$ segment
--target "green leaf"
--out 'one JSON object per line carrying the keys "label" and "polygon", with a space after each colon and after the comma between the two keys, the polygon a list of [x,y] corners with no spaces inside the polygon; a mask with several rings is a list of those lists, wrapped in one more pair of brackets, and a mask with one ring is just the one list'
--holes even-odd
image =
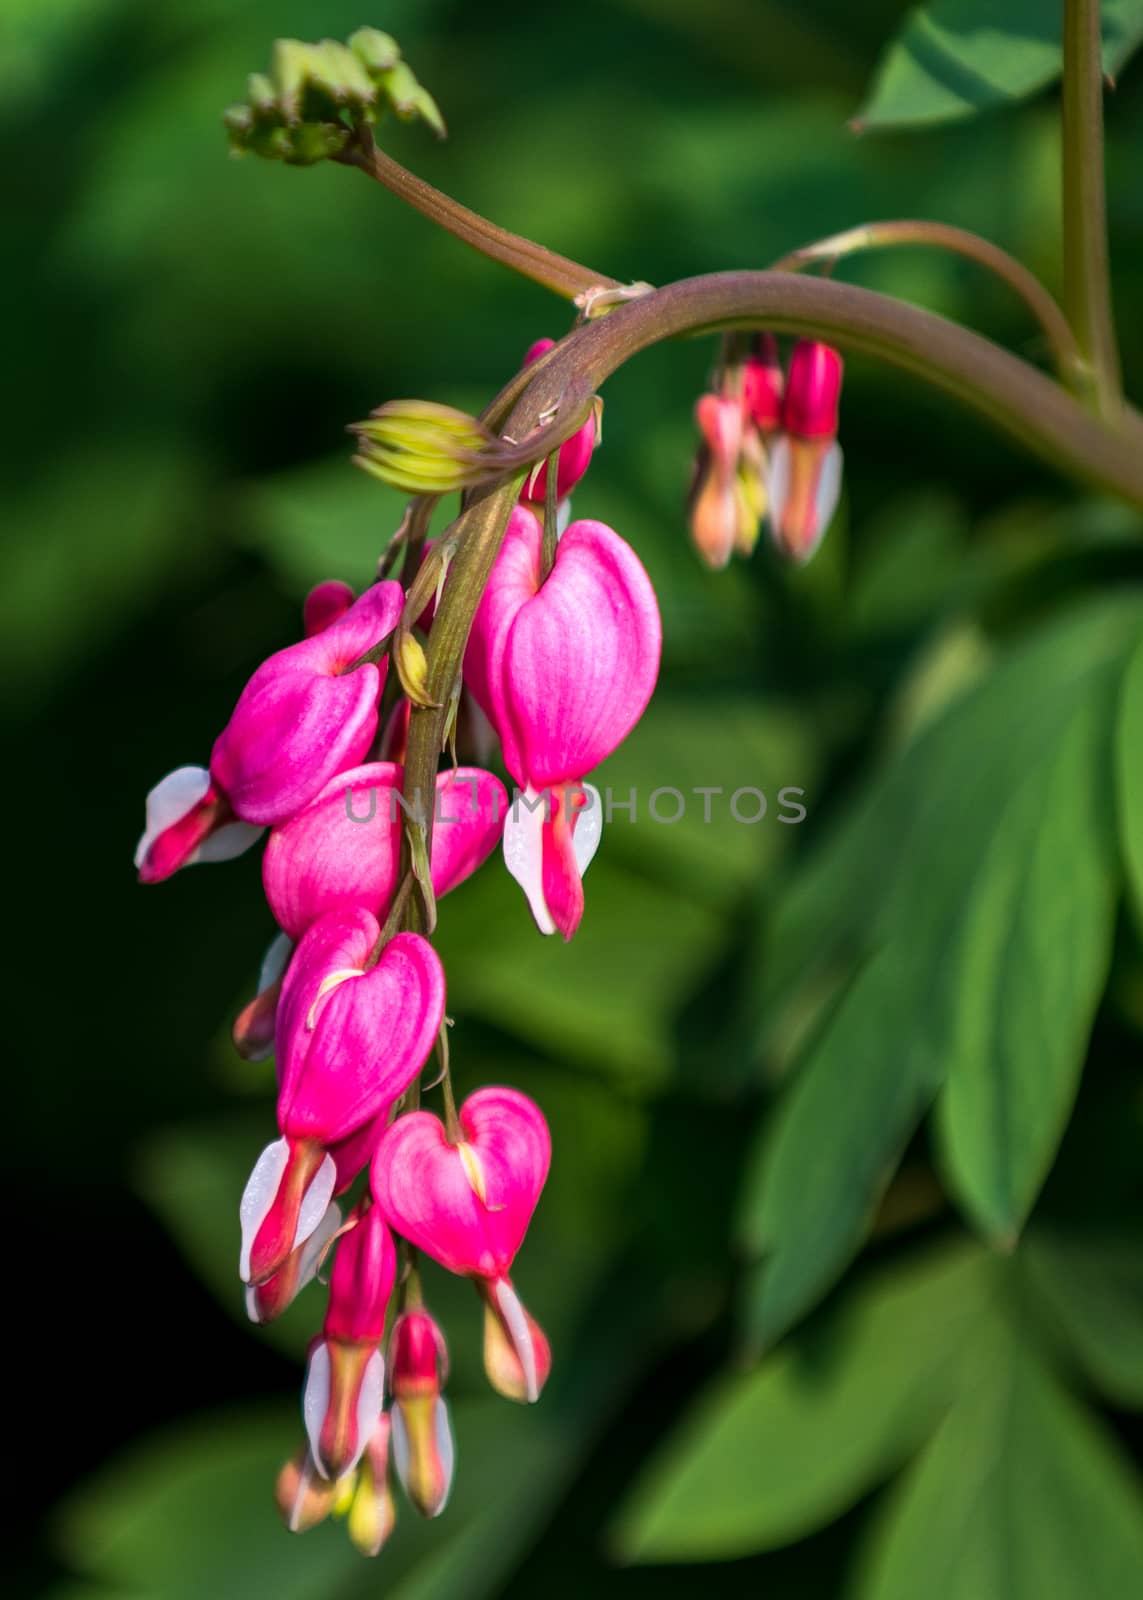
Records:
{"label": "green leaf", "polygon": [[763,1132],[747,1175],[740,1212],[742,1245],[761,1261],[749,1284],[746,1317],[749,1336],[760,1348],[770,1345],[824,1293],[859,1247],[905,1147],[937,1088],[942,1063],[922,1030],[913,1030],[899,1011],[899,995],[915,983],[908,969],[908,951],[896,946],[878,953],[854,982],[813,1053]]}
{"label": "green leaf", "polygon": [[1138,1231],[1112,1233],[1038,1226],[1031,1231],[1018,1257],[1038,1305],[1089,1376],[1114,1402],[1130,1407],[1143,1407],[1143,1244]]}
{"label": "green leaf", "polygon": [[986,1232],[1009,1245],[1023,1222],[1053,1158],[1075,1097],[1093,1018],[1108,974],[1115,894],[1108,776],[1116,683],[1098,684],[1012,794],[994,825],[967,899],[959,949],[949,959],[949,982],[955,989],[956,1014],[947,1080],[938,1103],[938,1124],[947,1179],[967,1211]]}
{"label": "green leaf", "polygon": [[[816,1300],[858,1246],[901,1152],[948,1071],[964,1078],[955,1090],[956,1178],[974,1214],[1008,1228],[1031,1200],[1059,1136],[1104,968],[1112,912],[1098,790],[1107,760],[1099,761],[1099,724],[1143,621],[1138,597],[1089,606],[1040,631],[906,747],[796,881],[770,932],[764,970],[762,1045],[771,1054],[796,1021],[804,1036],[818,1027],[799,1074],[760,1140],[744,1195],[741,1227],[745,1245],[763,1258],[750,1290],[749,1325],[763,1343],[774,1339]],[[1011,1151],[1006,1116],[1039,1065],[1004,1013],[1013,1004],[1021,1017],[1040,1004],[1060,1033],[1041,1043],[1054,1093],[1026,1111]],[[965,1113],[974,1091],[981,1125],[965,1132]],[[1078,928],[1058,929],[1061,912],[1079,916]],[[1027,902],[1017,918],[1011,912],[1024,879]],[[1078,970],[1061,980],[1057,965],[1066,957]],[[1052,938],[1037,920],[1052,908]],[[993,839],[1001,823],[1011,857]],[[1061,991],[1045,998],[1037,988],[1049,982]],[[1020,795],[1015,824],[1003,821]]]}
{"label": "green leaf", "polygon": [[[913,10],[881,60],[869,97],[855,121],[864,129],[950,122],[1028,97],[1051,84],[1062,73],[1062,4],[1048,4],[1043,0],[934,0]],[[1115,77],[1143,38],[1143,0],[1105,0],[1103,7],[1103,63],[1106,74]]]}
{"label": "green leaf", "polygon": [[788,1543],[833,1519],[897,1466],[926,1438],[953,1394],[957,1355],[987,1296],[993,1264],[974,1249],[958,1247],[883,1273],[844,1302],[829,1320],[789,1343],[752,1372],[726,1375],[708,1389],[640,1479],[619,1514],[613,1541],[623,1559],[648,1562],[730,1559]]}
{"label": "green leaf", "polygon": [[1143,643],[1130,661],[1123,683],[1117,734],[1117,802],[1122,852],[1131,897],[1140,928],[1143,931]]}
{"label": "green leaf", "polygon": [[966,1364],[962,1390],[935,1438],[893,1495],[848,1594],[850,1600],[916,1600],[920,1573],[925,1591],[948,1600],[1118,1600],[1137,1592],[1143,1568],[1143,1503],[1139,1485],[1113,1440],[1089,1419],[1009,1328],[984,1328]]}

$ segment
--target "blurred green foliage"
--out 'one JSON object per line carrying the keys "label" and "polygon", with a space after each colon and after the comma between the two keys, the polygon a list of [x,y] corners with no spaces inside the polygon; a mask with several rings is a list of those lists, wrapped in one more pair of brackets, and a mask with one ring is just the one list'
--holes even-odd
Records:
{"label": "blurred green foliage", "polygon": [[[392,153],[469,205],[617,277],[654,280],[765,261],[820,235],[878,217],[929,215],[988,233],[1059,289],[1058,123],[1048,83],[1056,69],[1021,32],[1003,59],[983,37],[1002,112],[930,133],[853,138],[845,126],[877,77],[881,121],[905,121],[933,86],[902,77],[918,24],[896,0],[588,1],[568,11],[388,0],[376,15],[328,0],[11,1],[0,20],[5,76],[9,397],[0,499],[7,533],[0,638],[19,812],[8,860],[25,969],[10,1007],[11,1215],[20,1217],[29,1404],[16,1502],[58,1501],[19,1548],[15,1591],[96,1597],[394,1597],[767,1595],[875,1600],[1123,1600],[1143,1587],[1136,1409],[1142,1404],[1143,566],[1137,516],[1076,494],[936,398],[861,360],[850,363],[843,409],[848,498],[818,561],[790,574],[766,554],[717,577],[697,566],[683,531],[694,403],[713,353],[698,341],[651,350],[608,384],[604,444],[576,501],[636,544],[659,590],[666,640],[662,685],[644,723],[599,776],[615,790],[758,786],[771,803],[762,823],[615,821],[587,880],[587,919],[569,949],[538,939],[510,879],[492,866],[440,906],[459,1089],[506,1080],[539,1098],[554,1130],[554,1170],[516,1278],[553,1340],[556,1373],[539,1407],[522,1411],[489,1397],[479,1365],[479,1309],[469,1287],[429,1273],[426,1289],[450,1336],[458,1450],[457,1492],[442,1521],[422,1526],[407,1507],[379,1563],[360,1563],[337,1527],[289,1540],[269,1499],[276,1464],[294,1447],[301,1352],[321,1309],[313,1288],[279,1329],[247,1328],[234,1275],[237,1194],[271,1124],[271,1072],[236,1062],[225,1033],[272,931],[251,859],[138,892],[127,866],[148,785],[179,761],[201,759],[252,665],[295,634],[305,588],[328,575],[366,583],[401,514],[400,498],[350,469],[345,425],[386,399],[411,395],[479,409],[535,338],[567,327],[568,308],[480,260],[350,172],[227,161],[219,117],[279,35],[343,37],[364,21],[392,32],[448,117],[446,146],[410,127],[385,132]],[[1129,387],[1143,372],[1142,72],[1133,66],[1109,106],[1109,194],[1116,293]],[[964,262],[908,250],[847,265],[847,276],[963,319],[1034,359],[1044,354],[1019,305]],[[806,789],[806,822],[776,820],[781,787]],[[27,787],[51,796],[29,817]]]}

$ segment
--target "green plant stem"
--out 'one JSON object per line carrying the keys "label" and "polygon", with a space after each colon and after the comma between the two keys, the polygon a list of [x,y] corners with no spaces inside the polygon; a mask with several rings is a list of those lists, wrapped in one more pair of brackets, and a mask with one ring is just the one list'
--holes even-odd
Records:
{"label": "green plant stem", "polygon": [[411,206],[479,252],[571,301],[592,288],[621,288],[619,281],[596,272],[539,244],[503,229],[461,204],[407,170],[368,140],[337,158],[342,164],[356,166]]}
{"label": "green plant stem", "polygon": [[1020,297],[1040,325],[1051,347],[1054,363],[1061,378],[1070,388],[1080,387],[1087,369],[1069,322],[1053,296],[1023,264],[990,241],[967,230],[941,223],[917,219],[902,219],[863,225],[831,236],[793,251],[774,263],[772,271],[797,271],[817,262],[831,262],[854,253],[907,245],[929,246],[973,260],[1007,284]]}
{"label": "green plant stem", "polygon": [[591,396],[614,370],[643,349],[666,338],[749,327],[821,338],[848,350],[873,356],[936,387],[1016,439],[1055,468],[1143,508],[1143,422],[1135,412],[1127,412],[1128,433],[1104,425],[1052,379],[990,341],[939,316],[878,293],[825,279],[773,272],[729,272],[676,282],[617,308],[605,319],[578,327],[545,359],[510,411],[504,428],[513,438],[526,437],[540,416],[559,406],[555,421],[533,435],[533,457],[540,459],[569,437]]}
{"label": "green plant stem", "polygon": [[1065,0],[1064,27],[1063,124],[1063,208],[1065,307],[1088,372],[1090,404],[1097,413],[1111,423],[1119,422],[1122,412],[1121,376],[1111,299],[1105,192],[1100,0]]}

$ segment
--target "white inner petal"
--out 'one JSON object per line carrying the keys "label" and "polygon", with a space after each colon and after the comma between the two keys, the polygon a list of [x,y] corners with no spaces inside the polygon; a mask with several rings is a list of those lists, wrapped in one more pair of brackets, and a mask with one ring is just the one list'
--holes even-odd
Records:
{"label": "white inner petal", "polygon": [[324,1340],[315,1347],[310,1355],[303,1392],[302,1409],[304,1423],[312,1457],[317,1468],[323,1477],[328,1477],[320,1452],[320,1435],[327,1412],[330,1398],[331,1368],[328,1346]]}
{"label": "white inner petal", "polygon": [[439,1515],[445,1508],[451,1491],[454,1469],[455,1449],[447,1405],[443,1398],[438,1395],[434,1409],[434,1430],[437,1453],[441,1466],[444,1485],[444,1493],[434,1515]]}
{"label": "white inner petal", "polygon": [[280,932],[269,945],[264,955],[258,979],[258,992],[263,993],[282,977],[293,950],[293,943],[289,936]]}
{"label": "white inner petal", "polygon": [[789,495],[791,460],[790,441],[785,435],[780,435],[773,443],[770,450],[767,475],[767,483],[770,525],[775,535],[783,522]]}
{"label": "white inner petal", "polygon": [[336,1165],[331,1155],[327,1153],[306,1191],[299,1209],[298,1221],[293,1243],[294,1249],[310,1238],[326,1216],[336,1182]]}
{"label": "white inner petal", "polygon": [[240,1276],[243,1281],[249,1280],[251,1250],[258,1232],[274,1202],[289,1160],[289,1148],[286,1140],[282,1137],[266,1147],[257,1160],[241,1197],[239,1215],[241,1229]]}
{"label": "white inner petal", "polygon": [[408,1436],[400,1405],[396,1403],[390,1412],[391,1424],[390,1440],[395,1470],[404,1491],[408,1494],[408,1476],[410,1461],[410,1449]]}
{"label": "white inner petal", "polygon": [[816,527],[813,548],[815,549],[826,531],[837,508],[840,496],[843,472],[843,451],[836,442],[827,453],[822,462],[816,491],[815,502]]}
{"label": "white inner petal", "polygon": [[328,1207],[321,1221],[305,1243],[300,1257],[297,1283],[295,1294],[308,1284],[316,1274],[324,1251],[336,1234],[342,1223],[341,1209],[335,1202]]}
{"label": "white inner petal", "polygon": [[156,838],[164,831],[182,818],[202,800],[210,786],[210,777],[206,768],[188,765],[174,769],[150,790],[146,798],[145,830],[138,843],[134,859],[135,868],[140,868]]}
{"label": "white inner petal", "polygon": [[589,798],[589,804],[579,811],[573,836],[573,852],[577,868],[582,879],[599,846],[603,824],[603,810],[600,792],[591,784],[585,783],[580,786]]}
{"label": "white inner petal", "polygon": [[507,869],[523,890],[539,930],[547,936],[555,933],[555,925],[543,895],[542,882],[542,831],[549,803],[547,797],[540,803],[534,790],[529,786],[523,798],[515,796],[509,807],[503,832],[503,853]]}
{"label": "white inner petal", "polygon": [[199,862],[206,863],[231,860],[247,851],[265,832],[265,828],[241,821],[225,824],[208,835],[199,847],[188,859],[187,864]]}
{"label": "white inner petal", "polygon": [[376,1429],[383,1405],[385,1368],[382,1354],[377,1350],[370,1356],[364,1372],[358,1397],[357,1414],[357,1435],[353,1460],[347,1470],[351,1470],[356,1464]]}
{"label": "white inner petal", "polygon": [[529,1402],[535,1402],[539,1395],[539,1390],[534,1347],[531,1333],[523,1306],[510,1284],[502,1279],[496,1282],[496,1296],[524,1375],[526,1396]]}

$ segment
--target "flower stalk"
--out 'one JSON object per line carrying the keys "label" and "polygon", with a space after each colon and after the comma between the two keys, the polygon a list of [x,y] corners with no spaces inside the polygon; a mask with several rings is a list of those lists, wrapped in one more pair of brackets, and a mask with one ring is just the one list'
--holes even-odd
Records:
{"label": "flower stalk", "polygon": [[1121,420],[1123,411],[1120,369],[1111,298],[1104,167],[1103,76],[1101,53],[1101,9],[1099,0],[1066,0],[1064,14],[1063,128],[1063,201],[1065,305],[1086,369],[1088,402],[1097,414],[1114,425]]}
{"label": "flower stalk", "polygon": [[1022,263],[990,241],[970,231],[947,224],[919,219],[902,219],[862,225],[828,237],[788,253],[772,265],[775,271],[798,271],[815,263],[830,264],[855,253],[907,245],[929,246],[973,260],[1007,284],[1022,299],[1047,338],[1057,372],[1063,382],[1073,389],[1082,388],[1088,369],[1068,320],[1052,295]]}

